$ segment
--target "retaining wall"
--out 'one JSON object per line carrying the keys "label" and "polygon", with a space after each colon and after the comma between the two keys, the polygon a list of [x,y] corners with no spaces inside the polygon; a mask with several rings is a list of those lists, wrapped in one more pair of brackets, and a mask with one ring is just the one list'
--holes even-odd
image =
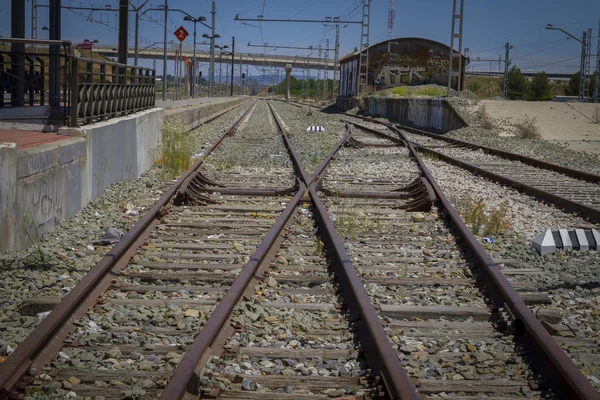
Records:
{"label": "retaining wall", "polygon": [[336,100],[336,107],[340,112],[344,112],[354,108],[361,107],[362,107],[362,103],[359,98],[355,97],[337,97]]}
{"label": "retaining wall", "polygon": [[137,178],[154,164],[157,146],[162,139],[161,126],[163,118],[181,117],[188,128],[192,129],[223,111],[250,99],[245,97],[217,103],[207,103],[165,110],[158,108],[78,128],[61,128],[58,134],[70,136],[60,141],[24,149],[17,149],[14,143],[0,143],[0,252],[26,248],[32,244],[29,236],[35,239],[57,227],[63,220],[72,216],[94,199],[100,196],[108,186],[126,179]]}
{"label": "retaining wall", "polygon": [[467,126],[466,122],[462,119],[450,104],[445,99],[417,98],[413,99],[397,98],[375,97],[374,96],[364,98],[363,109],[366,116],[383,117],[403,124],[444,133],[453,130],[462,128]]}

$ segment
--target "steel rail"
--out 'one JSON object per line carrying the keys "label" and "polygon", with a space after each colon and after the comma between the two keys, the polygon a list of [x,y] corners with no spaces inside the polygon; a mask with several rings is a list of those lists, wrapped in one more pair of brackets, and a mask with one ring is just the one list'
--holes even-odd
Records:
{"label": "steel rail", "polygon": [[487,153],[515,161],[519,161],[535,167],[561,173],[574,178],[594,183],[600,183],[600,175],[590,173],[555,164],[538,159],[511,152],[477,144],[472,143],[458,139],[446,137],[442,135],[398,124],[394,124],[395,127],[403,130],[441,140],[446,142],[463,146],[469,146],[474,149],[480,149]]}
{"label": "steel rail", "polygon": [[[87,307],[81,311],[82,304],[93,295],[100,282],[111,270],[114,266],[128,256],[134,245],[165,213],[165,208],[176,193],[185,180],[192,176],[203,163],[203,159],[199,159],[171,185],[150,210],[124,236],[82,279],[61,301],[50,313],[25,339],[16,349],[0,366],[0,400],[8,399],[21,380],[33,369],[33,371],[54,357],[55,351],[47,351],[47,346],[50,342],[61,343],[70,332],[67,328],[76,313],[87,312]],[[215,141],[207,154],[217,148],[224,138],[234,132],[249,113],[251,106],[235,123]]]}
{"label": "steel rail", "polygon": [[325,243],[334,249],[329,255],[335,259],[333,265],[340,288],[344,295],[345,301],[349,304],[348,308],[358,314],[353,322],[362,334],[360,335],[363,352],[369,366],[376,375],[380,373],[387,390],[385,394],[392,399],[408,399],[417,400],[419,397],[399,359],[365,289],[347,252],[338,234],[323,202],[318,194],[314,184],[309,192],[315,207],[315,216],[320,220]]}
{"label": "steel rail", "polygon": [[324,171],[328,164],[350,136],[351,129],[348,125],[346,133],[319,166],[313,175],[306,174],[281,122],[271,105],[267,103],[286,142],[286,147],[295,166],[295,170],[302,180],[299,191],[276,222],[233,284],[223,300],[217,307],[172,375],[160,398],[165,400],[174,398],[178,399],[197,392],[198,371],[201,367],[201,361],[207,359],[207,355],[228,320],[233,308],[258,270],[266,255],[273,252],[272,246],[293,214],[297,205],[304,197],[307,191],[305,184],[310,185],[310,196],[318,211],[325,233],[333,247],[333,255],[339,269],[336,275],[342,283],[341,287],[346,293],[346,300],[358,314],[358,319],[354,321],[361,331],[361,343],[370,367],[376,374],[381,373],[388,397],[394,399],[403,399],[418,400],[418,395],[401,364],[389,339],[357,274],[325,208],[316,191],[317,177]]}
{"label": "steel rail", "polygon": [[389,139],[393,141],[404,142],[415,147],[417,149],[434,155],[451,164],[456,165],[473,173],[514,188],[521,192],[555,204],[572,212],[580,213],[587,217],[596,221],[600,221],[600,210],[590,207],[586,205],[560,196],[521,182],[515,179],[496,173],[457,159],[432,149],[418,144],[414,144],[403,135],[400,129],[390,124],[381,121],[371,120],[371,122],[379,123],[389,128],[399,135],[403,139],[399,139],[379,131],[353,122],[347,121],[342,119],[342,121],[348,122],[364,130]]}
{"label": "steel rail", "polygon": [[240,300],[245,289],[253,277],[266,254],[270,251],[271,247],[287,222],[293,215],[305,192],[305,186],[301,183],[298,191],[274,224],[233,283],[208,320],[174,371],[160,397],[161,400],[181,399],[188,392],[193,393],[198,389],[191,387],[196,381],[197,376],[195,372],[199,362],[211,346],[214,340],[227,322],[236,303]]}
{"label": "steel rail", "polygon": [[[487,153],[515,161],[519,161],[538,168],[545,169],[560,173],[578,179],[594,183],[600,183],[600,175],[598,175],[574,169],[551,163],[538,159],[511,152],[468,142],[460,139],[450,138],[440,134],[399,124],[393,124],[388,122],[376,120],[372,118],[361,116],[353,116],[353,117],[381,124],[389,128],[394,128],[399,129],[424,136],[430,137],[435,139],[462,146],[467,146],[473,149],[480,149]],[[421,145],[416,144],[420,147],[426,147]]]}
{"label": "steel rail", "polygon": [[515,323],[515,335],[529,344],[529,348],[535,349],[537,357],[532,360],[543,377],[546,384],[565,399],[600,400],[600,395],[588,381],[578,368],[530,310],[523,300],[464,222],[433,177],[413,144],[409,142],[399,129],[394,127],[395,132],[399,135],[400,140],[379,131],[378,136],[387,137],[391,140],[404,141],[409,150],[411,155],[417,162],[424,176],[430,183],[437,196],[438,204],[445,214],[456,228],[478,262],[475,270],[490,293],[490,298],[495,306],[499,308],[506,308]]}
{"label": "steel rail", "polygon": [[273,116],[277,126],[281,133],[284,139],[284,143],[286,148],[290,154],[290,158],[297,174],[300,176],[307,187],[310,186],[311,178],[309,174],[305,171],[295,150],[293,147],[287,131],[284,127],[281,118],[277,112],[273,108],[268,99],[267,104]]}

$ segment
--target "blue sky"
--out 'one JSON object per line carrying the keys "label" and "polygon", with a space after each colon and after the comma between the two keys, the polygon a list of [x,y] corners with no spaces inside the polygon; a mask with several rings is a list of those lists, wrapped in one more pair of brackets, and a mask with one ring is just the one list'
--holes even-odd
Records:
{"label": "blue sky", "polygon": [[[583,30],[593,28],[593,53],[596,54],[600,0],[465,0],[464,43],[473,58],[495,59],[504,54],[504,44],[508,41],[514,46],[511,52],[512,63],[524,69],[543,70],[550,72],[573,72],[579,69],[580,44],[558,31],[549,31],[544,29],[548,23],[566,30],[579,38]],[[273,54],[308,55],[309,51],[282,49],[274,50],[247,46],[248,43],[293,46],[324,45],[327,38],[332,48],[335,40],[335,30],[318,24],[252,22],[245,25],[233,19],[237,13],[246,18],[254,18],[261,13],[265,18],[286,19],[322,19],[327,16],[359,20],[361,11],[361,0],[217,0],[217,31],[221,36],[217,43],[231,45],[231,37],[236,36],[236,52],[262,53],[266,50]],[[396,0],[394,37],[423,37],[449,44],[452,4],[452,0]],[[117,12],[94,12],[88,22],[89,12],[79,13],[63,10],[63,38],[77,41],[98,39],[102,44],[117,44]],[[371,0],[371,44],[387,39],[387,26],[388,0]],[[162,20],[162,13],[151,10],[140,24],[140,48],[163,40],[163,28],[155,20]],[[193,15],[204,15],[210,20],[210,0],[169,0],[169,7],[182,9]],[[360,25],[350,25],[340,30],[341,56],[350,52],[360,41]],[[0,0],[0,36],[10,36],[10,0]],[[108,3],[116,10],[118,0],[62,0],[63,6],[103,6]],[[192,23],[182,21],[183,14],[170,13],[169,31],[173,31],[181,25],[192,31]],[[39,28],[47,24],[47,8],[39,7]],[[27,0],[26,35],[30,36],[30,17],[31,1]],[[490,63],[472,63],[470,68],[485,70],[490,69]],[[157,7],[165,1],[149,0],[147,7]],[[198,25],[199,37],[209,29]],[[46,37],[47,32],[39,29],[39,38]],[[131,0],[132,5],[142,4],[144,0]],[[38,4],[48,4],[48,0],[38,0]],[[132,33],[134,24],[132,17],[129,25]],[[176,38],[169,32],[169,41]],[[157,62],[157,68],[162,69],[161,63]],[[497,61],[492,67],[498,69]],[[130,46],[134,42],[130,36]],[[208,49],[204,44],[200,49]]]}

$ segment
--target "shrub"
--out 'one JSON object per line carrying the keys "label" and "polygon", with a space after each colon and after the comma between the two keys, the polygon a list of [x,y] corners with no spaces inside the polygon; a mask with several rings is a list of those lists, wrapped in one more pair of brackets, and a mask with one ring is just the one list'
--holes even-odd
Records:
{"label": "shrub", "polygon": [[541,135],[539,132],[537,127],[535,126],[536,118],[528,118],[516,126],[517,127],[518,135],[521,139],[540,139]]}

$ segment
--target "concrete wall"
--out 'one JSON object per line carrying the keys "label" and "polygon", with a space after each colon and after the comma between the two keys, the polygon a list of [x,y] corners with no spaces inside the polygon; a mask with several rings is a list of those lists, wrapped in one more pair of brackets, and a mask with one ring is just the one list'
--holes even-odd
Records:
{"label": "concrete wall", "polygon": [[70,217],[84,205],[83,174],[87,167],[86,140],[82,138],[70,138],[62,141],[18,150],[11,144],[0,147],[0,250],[25,248],[31,244],[31,239],[39,238],[44,232],[54,229],[63,220]]}
{"label": "concrete wall", "polygon": [[86,138],[86,150],[89,166],[84,172],[86,181],[83,207],[87,202],[100,196],[108,186],[126,179],[133,179],[138,177],[152,166],[155,160],[155,149],[161,140],[161,125],[163,113],[162,109],[155,108],[130,115],[78,128],[61,128],[58,133]]}
{"label": "concrete wall", "polygon": [[462,128],[467,126],[466,122],[459,116],[451,105],[443,99],[419,98],[415,99],[376,97],[366,97],[363,105],[364,115],[384,117],[398,122],[407,125],[439,132],[447,132],[453,130]]}
{"label": "concrete wall", "polygon": [[59,134],[72,136],[60,141],[24,149],[16,149],[14,143],[0,143],[0,252],[31,246],[30,235],[35,239],[57,227],[63,220],[72,216],[94,199],[100,196],[108,186],[126,179],[137,178],[154,164],[157,146],[162,139],[161,128],[163,117],[170,118],[182,117],[189,129],[195,128],[202,122],[249,99],[245,97],[214,104],[204,104],[167,110],[157,108],[91,125],[75,128],[60,128]]}
{"label": "concrete wall", "polygon": [[357,107],[362,108],[363,105],[360,99],[356,97],[342,97],[340,96],[336,98],[336,107],[339,112],[344,112]]}

